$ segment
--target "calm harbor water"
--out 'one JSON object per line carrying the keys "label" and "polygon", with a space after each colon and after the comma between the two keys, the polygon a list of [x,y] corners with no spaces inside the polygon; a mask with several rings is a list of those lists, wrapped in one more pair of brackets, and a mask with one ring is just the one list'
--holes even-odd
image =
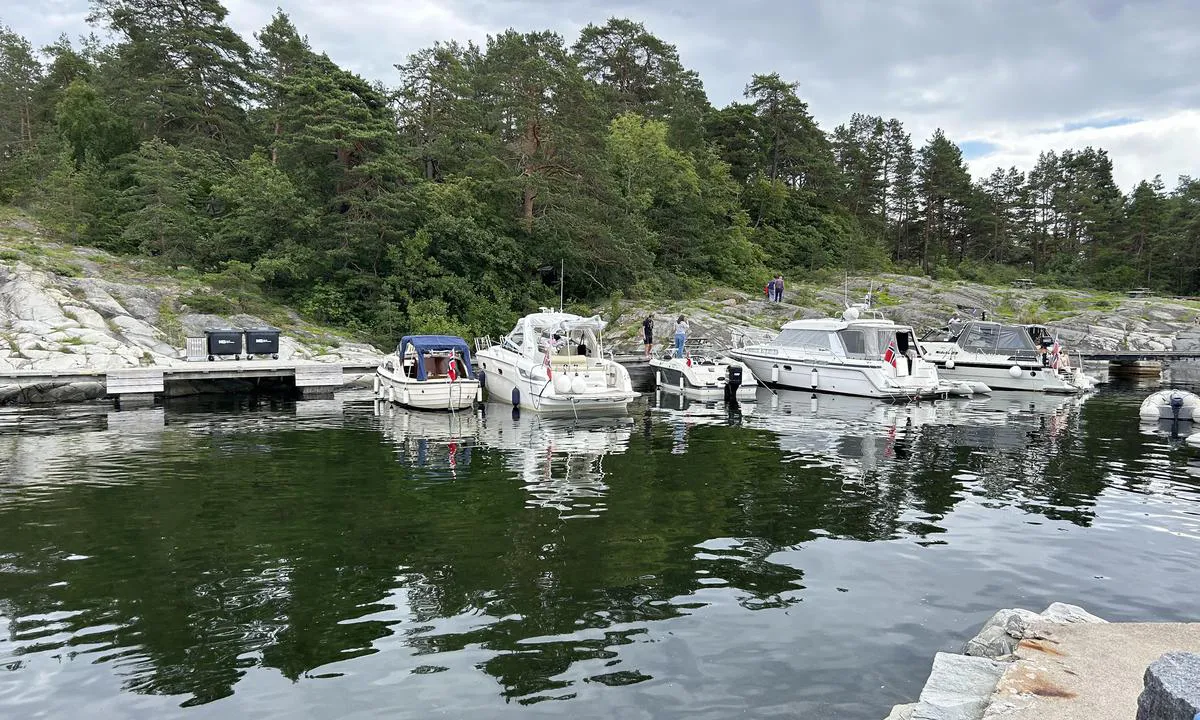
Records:
{"label": "calm harbor water", "polygon": [[1147,390],[1108,389],[1083,399],[1017,394],[913,406],[891,406],[850,398],[766,392],[738,411],[651,397],[624,419],[550,421],[490,405],[485,416],[422,415],[378,407],[368,395],[346,394],[333,401],[207,400],[123,413],[98,406],[0,410],[0,718],[535,718],[881,718],[893,703],[915,699],[937,650],[956,650],[997,607],[1073,602],[1110,619],[1185,620],[1200,616],[1200,471],[1187,448],[1137,421],[1136,410]]}

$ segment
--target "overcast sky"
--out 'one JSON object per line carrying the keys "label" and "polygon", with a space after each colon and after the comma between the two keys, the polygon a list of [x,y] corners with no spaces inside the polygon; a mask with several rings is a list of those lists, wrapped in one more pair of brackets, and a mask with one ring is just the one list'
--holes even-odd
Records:
{"label": "overcast sky", "polygon": [[[633,18],[679,49],[684,65],[699,71],[711,101],[719,106],[740,98],[750,74],[776,72],[800,84],[801,95],[826,131],[858,112],[901,118],[917,146],[938,126],[959,144],[977,176],[999,165],[1029,169],[1040,150],[1092,145],[1108,149],[1114,160],[1118,182],[1127,190],[1140,179],[1160,174],[1171,187],[1179,174],[1200,174],[1200,0],[738,0],[642,0],[225,0],[231,25],[248,38],[268,21],[278,3],[317,49],[367,78],[394,82],[394,64],[414,50],[445,39],[484,41],[487,35],[512,27],[523,31],[553,28],[573,43],[580,28],[613,16]],[[87,0],[3,0],[0,21],[41,46],[64,32],[74,36],[86,32]]]}

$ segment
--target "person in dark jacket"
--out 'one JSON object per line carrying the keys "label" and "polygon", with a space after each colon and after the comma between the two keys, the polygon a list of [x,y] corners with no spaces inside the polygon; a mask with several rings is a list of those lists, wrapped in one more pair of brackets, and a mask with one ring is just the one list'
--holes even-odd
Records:
{"label": "person in dark jacket", "polygon": [[642,323],[644,347],[645,347],[645,356],[648,360],[652,355],[653,338],[653,314],[648,314]]}

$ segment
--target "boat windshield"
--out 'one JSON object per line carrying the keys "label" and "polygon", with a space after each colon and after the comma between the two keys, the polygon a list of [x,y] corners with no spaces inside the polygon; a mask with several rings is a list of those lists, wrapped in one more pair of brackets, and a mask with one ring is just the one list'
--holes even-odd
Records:
{"label": "boat windshield", "polygon": [[773,345],[787,347],[802,348],[806,350],[822,352],[831,352],[831,333],[826,330],[792,329],[785,329],[770,343]]}

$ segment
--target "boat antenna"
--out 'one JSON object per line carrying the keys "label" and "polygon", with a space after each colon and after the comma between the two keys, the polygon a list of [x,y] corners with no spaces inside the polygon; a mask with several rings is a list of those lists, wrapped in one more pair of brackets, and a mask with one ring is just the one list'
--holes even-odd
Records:
{"label": "boat antenna", "polygon": [[565,261],[560,258],[560,303],[559,312],[563,313],[564,285]]}
{"label": "boat antenna", "polygon": [[848,299],[848,273],[844,272],[844,285],[843,290],[844,300],[844,304],[848,309],[850,306]]}

